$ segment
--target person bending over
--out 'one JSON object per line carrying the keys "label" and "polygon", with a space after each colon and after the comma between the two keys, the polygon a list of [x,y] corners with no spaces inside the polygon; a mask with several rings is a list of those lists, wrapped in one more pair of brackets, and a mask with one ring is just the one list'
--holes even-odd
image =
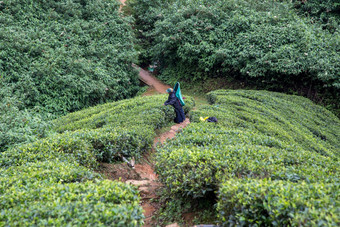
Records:
{"label": "person bending over", "polygon": [[175,93],[172,88],[168,88],[166,91],[169,95],[168,100],[163,104],[166,105],[172,105],[174,107],[176,115],[176,118],[174,120],[175,123],[180,123],[184,121],[185,120],[185,116],[184,111],[181,104],[179,100],[176,96]]}

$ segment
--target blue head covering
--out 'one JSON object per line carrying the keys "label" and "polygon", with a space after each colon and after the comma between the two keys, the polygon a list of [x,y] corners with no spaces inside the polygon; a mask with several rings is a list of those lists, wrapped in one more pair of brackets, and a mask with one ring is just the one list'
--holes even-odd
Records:
{"label": "blue head covering", "polygon": [[166,91],[167,93],[171,93],[173,91],[172,88],[168,88]]}

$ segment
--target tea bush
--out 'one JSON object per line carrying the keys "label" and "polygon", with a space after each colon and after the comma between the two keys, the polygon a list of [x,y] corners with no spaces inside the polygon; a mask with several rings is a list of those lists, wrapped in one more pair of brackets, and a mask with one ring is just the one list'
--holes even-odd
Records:
{"label": "tea bush", "polygon": [[126,184],[114,181],[104,180],[105,181],[92,182],[88,181],[83,183],[47,184],[42,184],[36,181],[33,183],[23,186],[19,184],[8,188],[4,189],[4,193],[0,196],[1,208],[0,221],[1,225],[20,226],[45,225],[51,226],[60,225],[87,225],[91,224],[96,225],[135,226],[141,226],[143,222],[143,218],[142,209],[139,205],[138,191]]}
{"label": "tea bush", "polygon": [[103,180],[100,175],[82,166],[70,157],[59,153],[58,159],[52,155],[47,155],[41,160],[33,158],[20,163],[21,159],[15,165],[9,166],[1,165],[0,172],[0,208],[2,211],[0,214],[0,225],[8,226],[57,225],[86,225],[90,224],[99,225],[132,226],[141,226],[143,222],[143,218],[142,209],[139,205],[139,199],[137,190],[131,186],[119,182],[113,181]]}
{"label": "tea bush", "polygon": [[1,194],[8,190],[9,188],[19,186],[17,185],[26,186],[32,184],[42,184],[63,183],[84,182],[89,180],[92,181],[96,179],[101,179],[100,175],[74,162],[47,159],[43,161],[27,162],[19,166],[12,166],[8,168],[0,168],[1,176]]}
{"label": "tea bush", "polygon": [[84,141],[81,137],[77,137],[71,134],[65,134],[63,135],[58,135],[47,137],[46,139],[38,140],[32,143],[22,145],[14,147],[2,153],[0,160],[0,167],[7,167],[16,165],[19,166],[29,162],[49,160],[55,159],[59,161],[69,161],[67,160],[75,161],[87,167],[97,167],[97,162],[95,154],[91,152],[93,150],[92,146],[88,141]]}
{"label": "tea bush", "polygon": [[[167,99],[165,95],[149,97],[142,97],[105,104],[75,112],[55,120],[54,124],[56,130],[63,133],[56,133],[44,139],[12,148],[3,153],[0,159],[0,166],[5,167],[15,165],[21,165],[27,162],[43,160],[48,157],[63,160],[73,159],[82,165],[89,167],[97,167],[97,161],[111,162],[121,158],[122,155],[129,157],[133,156],[139,158],[141,153],[151,148],[155,134],[154,130],[170,123],[175,117],[173,107],[163,106],[163,102]],[[194,103],[193,99],[189,97],[186,100],[185,112],[187,112],[193,107]]]}
{"label": "tea bush", "polygon": [[[54,121],[56,131],[63,132],[67,130],[71,131],[85,128],[90,129],[110,127],[144,126],[149,126],[154,130],[162,127],[170,122],[174,119],[175,115],[172,107],[167,106],[163,106],[163,104],[167,99],[167,95],[158,95],[154,96],[150,96],[138,97],[131,99],[95,106],[84,110],[69,114]],[[186,115],[194,105],[194,100],[187,96],[186,104],[183,108]]]}
{"label": "tea bush", "polygon": [[[330,150],[337,154],[340,148],[339,139],[340,134],[339,129],[339,119],[334,114],[320,106],[305,98],[297,96],[265,91],[234,91],[220,90],[208,93],[208,99],[211,104],[224,105],[228,105],[228,112],[233,114],[227,114],[233,116],[233,119],[228,119],[227,124],[231,125],[235,124],[244,128],[253,127],[262,133],[288,141],[293,144],[298,144],[304,148],[312,150],[321,153],[326,153]],[[220,108],[216,105],[209,108]]]}
{"label": "tea bush", "polygon": [[[191,112],[191,122],[176,139],[169,142],[163,147],[158,148],[156,169],[160,179],[167,187],[171,195],[191,198],[204,197],[212,192],[217,195],[224,181],[234,179],[269,179],[275,182],[285,182],[290,185],[298,184],[331,185],[334,189],[339,181],[340,121],[336,116],[322,107],[316,105],[306,98],[265,91],[227,90],[219,90],[208,94],[208,99],[212,105],[203,107]],[[220,215],[220,220],[229,220],[229,215],[242,216],[243,207],[240,211],[231,211]],[[255,217],[263,215],[265,220],[268,215],[258,210],[251,217],[247,217],[248,222],[257,223]],[[216,116],[219,123],[201,122],[199,117]],[[232,204],[224,202],[224,193],[219,201],[219,206],[223,207]],[[334,202],[339,194],[330,195]],[[328,212],[326,220],[333,220]],[[313,196],[309,197],[307,192],[306,197],[313,201]],[[301,194],[305,193],[301,185]],[[323,194],[323,187],[318,186]],[[306,210],[307,216],[311,214]],[[293,211],[295,219],[297,217]]]}
{"label": "tea bush", "polygon": [[27,108],[39,106],[49,113],[62,114],[106,102],[110,100],[118,100],[134,96],[138,89],[138,80],[137,73],[131,66],[137,54],[133,47],[133,32],[129,24],[131,20],[127,17],[121,17],[119,13],[119,5],[117,1],[105,0],[94,1],[90,0],[65,0],[57,1],[9,0],[0,2],[0,75],[0,79],[4,86],[13,88],[9,96],[16,94],[21,94],[21,100]]}
{"label": "tea bush", "polygon": [[[151,148],[155,134],[154,130],[171,123],[175,117],[173,108],[163,104],[167,97],[163,95],[148,97],[141,97],[100,105],[69,114],[54,121],[54,129],[58,132],[52,132],[45,138],[29,143],[15,146],[3,152],[0,158],[0,207],[2,211],[0,215],[0,225],[20,226],[43,225],[87,225],[142,226],[144,217],[139,202],[138,191],[131,186],[122,183],[103,180],[99,175],[90,170],[97,167],[98,161],[109,162],[120,160],[122,155],[126,157],[134,156],[139,157],[141,153]],[[186,114],[195,104],[192,98],[187,97],[185,109]]]}
{"label": "tea bush", "polygon": [[245,179],[231,179],[222,184],[219,195],[219,201],[217,209],[223,226],[236,225],[279,226],[336,226],[339,220],[339,184],[307,183],[306,182],[294,183],[284,181],[280,181]]}
{"label": "tea bush", "polygon": [[[100,105],[69,114],[54,121],[56,131],[60,132],[71,131],[75,132],[67,132],[61,135],[71,135],[81,139],[83,141],[88,141],[91,145],[91,150],[95,153],[98,160],[108,162],[114,161],[122,155],[139,157],[142,152],[150,148],[153,143],[153,139],[155,135],[154,130],[169,124],[175,117],[173,107],[163,106],[163,104],[166,99],[166,95],[158,95],[160,96],[141,97]],[[184,109],[187,114],[194,105],[193,98],[188,97]]]}
{"label": "tea bush", "polygon": [[[13,146],[17,144],[23,143],[32,142],[40,138],[47,136],[47,133],[50,128],[50,124],[48,122],[48,117],[44,114],[39,113],[36,109],[22,109],[19,100],[14,97],[6,97],[0,101],[0,152],[2,152]],[[1,89],[0,96],[6,96],[6,89]]]}

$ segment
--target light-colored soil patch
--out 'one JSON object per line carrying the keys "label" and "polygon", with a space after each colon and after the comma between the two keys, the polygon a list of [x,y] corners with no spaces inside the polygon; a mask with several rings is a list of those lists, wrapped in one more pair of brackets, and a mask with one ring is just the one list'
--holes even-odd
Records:
{"label": "light-colored soil patch", "polygon": [[135,65],[132,66],[137,69],[139,72],[139,78],[145,83],[149,86],[152,87],[158,92],[163,94],[166,93],[166,89],[171,87],[168,85],[166,85],[152,75],[147,71]]}

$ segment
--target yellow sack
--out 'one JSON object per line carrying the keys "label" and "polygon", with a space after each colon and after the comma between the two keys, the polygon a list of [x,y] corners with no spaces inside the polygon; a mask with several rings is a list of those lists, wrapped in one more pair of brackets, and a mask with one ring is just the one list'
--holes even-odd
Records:
{"label": "yellow sack", "polygon": [[203,122],[209,118],[210,117],[202,118],[204,117],[200,117],[200,120]]}

